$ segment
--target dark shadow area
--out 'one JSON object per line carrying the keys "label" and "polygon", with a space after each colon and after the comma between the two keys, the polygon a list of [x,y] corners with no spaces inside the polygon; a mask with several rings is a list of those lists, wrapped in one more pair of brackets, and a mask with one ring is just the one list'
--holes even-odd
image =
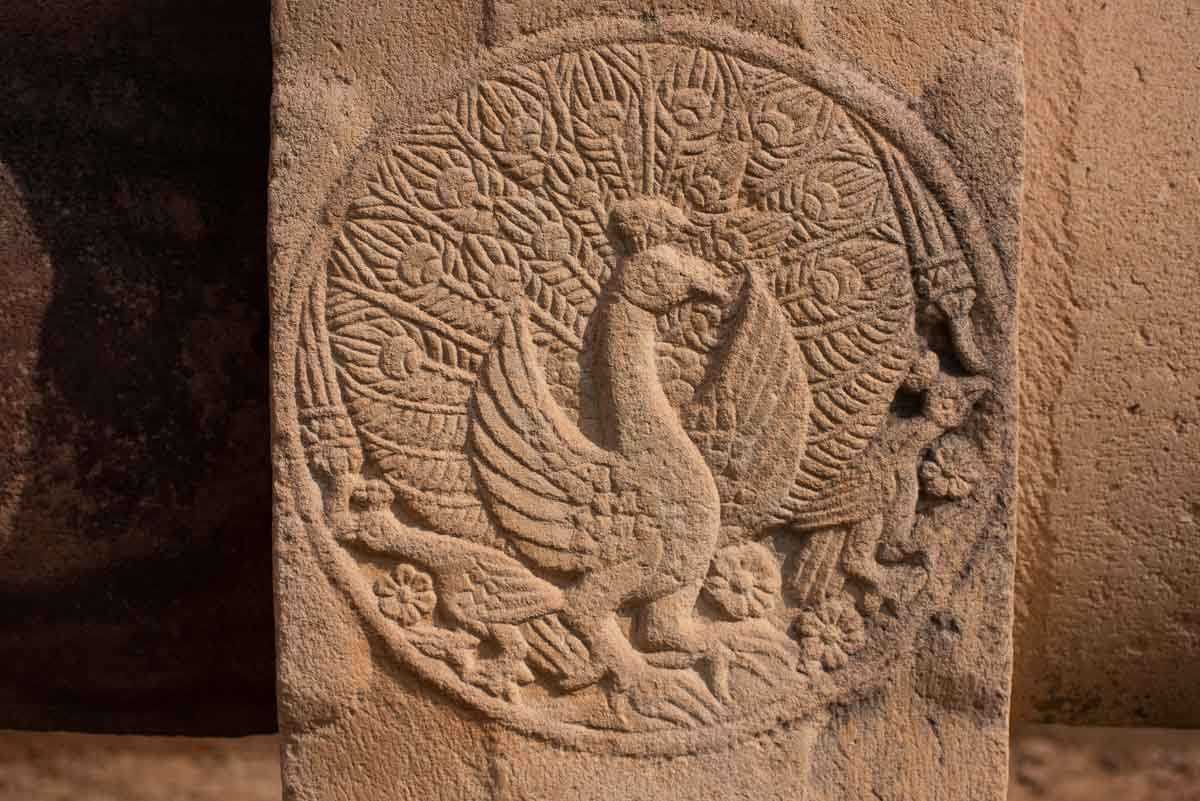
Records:
{"label": "dark shadow area", "polygon": [[[148,733],[235,734],[275,730],[271,558],[271,496],[267,386],[267,280],[265,238],[270,89],[269,3],[240,0],[40,0],[6,0],[0,14],[0,163],[24,209],[0,209],[0,222],[21,213],[45,257],[22,259],[9,248],[0,273],[0,316],[13,344],[28,339],[32,371],[0,405],[6,425],[0,427],[0,548],[0,727]],[[36,277],[24,270],[48,273],[45,307],[8,301]]]}

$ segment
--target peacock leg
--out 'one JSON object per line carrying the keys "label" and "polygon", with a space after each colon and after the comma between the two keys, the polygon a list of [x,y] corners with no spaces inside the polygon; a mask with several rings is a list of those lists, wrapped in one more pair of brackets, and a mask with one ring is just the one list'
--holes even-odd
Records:
{"label": "peacock leg", "polygon": [[628,682],[628,677],[636,674],[643,668],[644,662],[616,620],[615,612],[644,580],[643,575],[644,567],[637,562],[631,561],[586,574],[576,585],[566,592],[566,603],[561,615],[568,627],[583,640],[600,675],[610,674],[618,688]]}
{"label": "peacock leg", "polygon": [[615,611],[644,580],[644,563],[630,562],[608,570],[598,571],[583,578],[568,594],[566,607],[560,613],[564,623],[581,639],[589,651],[596,679],[608,678],[611,683],[606,687],[610,707],[619,720],[628,722],[631,714],[677,726],[687,727],[714,722],[721,713],[721,705],[694,671],[665,669],[651,665],[629,640],[617,619]]}
{"label": "peacock leg", "polygon": [[597,617],[589,612],[582,612],[568,608],[563,611],[562,616],[567,625],[583,642],[588,649],[595,672],[591,677],[597,680],[610,675],[616,688],[621,689],[629,685],[633,678],[644,669],[645,662],[632,646],[612,613]]}
{"label": "peacock leg", "polygon": [[658,652],[681,651],[688,655],[688,663],[698,665],[706,676],[706,684],[717,699],[727,702],[731,700],[729,680],[731,668],[737,667],[773,684],[792,677],[796,656],[796,648],[785,632],[763,619],[731,621],[700,621],[693,612],[702,583],[697,582],[676,593],[649,604],[643,609],[639,622],[643,641],[648,649]]}
{"label": "peacock leg", "polygon": [[877,557],[884,520],[882,514],[875,514],[865,519],[851,524],[842,561],[843,569],[848,576],[858,580],[864,585],[864,601],[865,611],[872,614],[878,610],[885,597],[884,589],[885,578]]}
{"label": "peacock leg", "polygon": [[841,591],[844,577],[839,567],[847,536],[847,525],[838,525],[814,530],[807,533],[807,540],[797,555],[791,575],[787,580],[787,589],[801,608],[816,608],[827,598]]}
{"label": "peacock leg", "polygon": [[702,581],[696,581],[672,594],[646,604],[640,613],[639,624],[641,643],[650,652],[679,651],[692,654],[703,651],[706,646],[706,641],[696,622],[694,610],[702,585]]}
{"label": "peacock leg", "polygon": [[513,699],[521,686],[531,683],[535,678],[525,661],[529,648],[518,626],[507,624],[492,624],[488,630],[488,637],[480,645],[494,649],[495,653],[488,655],[477,654],[470,664],[464,667],[463,678],[471,684],[481,687],[495,696]]}
{"label": "peacock leg", "polygon": [[714,723],[722,713],[721,704],[701,678],[692,670],[667,669],[651,665],[631,644],[613,614],[595,622],[590,631],[579,630],[592,651],[594,659],[607,666],[613,684],[608,688],[608,703],[618,719],[628,724],[632,714],[686,728]]}

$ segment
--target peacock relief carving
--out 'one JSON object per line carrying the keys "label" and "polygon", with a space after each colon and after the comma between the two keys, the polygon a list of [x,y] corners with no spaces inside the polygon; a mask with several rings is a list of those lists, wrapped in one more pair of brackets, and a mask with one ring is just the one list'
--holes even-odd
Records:
{"label": "peacock relief carving", "polygon": [[296,351],[296,395],[305,455],[323,500],[324,528],[350,571],[349,592],[401,661],[452,695],[524,730],[582,739],[679,733],[756,721],[760,729],[831,700],[878,675],[917,599],[935,593],[956,511],[987,490],[987,366],[974,339],[975,278],[952,218],[902,153],[870,119],[797,76],[712,49],[682,44],[635,43],[575,50],[504,70],[481,81],[388,142],[306,291]]}

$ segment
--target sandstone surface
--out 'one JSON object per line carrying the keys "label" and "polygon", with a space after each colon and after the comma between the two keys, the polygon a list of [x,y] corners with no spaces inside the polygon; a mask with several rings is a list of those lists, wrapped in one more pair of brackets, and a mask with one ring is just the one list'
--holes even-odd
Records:
{"label": "sandstone surface", "polygon": [[[0,732],[0,801],[277,801],[281,796],[278,738],[271,736],[230,739],[165,738]],[[1200,735],[1182,731],[1019,726],[1013,735],[1009,801],[1195,801],[1200,798]]]}
{"label": "sandstone surface", "polygon": [[[482,8],[279,0],[274,11],[276,65],[270,214],[276,573],[285,794],[290,798],[625,799],[697,797],[1003,799],[1010,673],[1015,449],[1015,296],[1023,124],[1019,3],[985,2],[896,19],[884,5],[804,10],[771,4],[499,3]],[[920,42],[919,58],[899,64],[892,49],[898,34]]]}
{"label": "sandstone surface", "polygon": [[1029,4],[1025,43],[1028,89],[1025,257],[1021,294],[1022,408],[1020,535],[1014,716],[1044,722],[1176,726],[1200,725],[1200,484],[1200,317],[1200,109],[1195,90],[1195,42],[1200,34],[1200,16],[1191,2],[1086,3],[1038,0]]}

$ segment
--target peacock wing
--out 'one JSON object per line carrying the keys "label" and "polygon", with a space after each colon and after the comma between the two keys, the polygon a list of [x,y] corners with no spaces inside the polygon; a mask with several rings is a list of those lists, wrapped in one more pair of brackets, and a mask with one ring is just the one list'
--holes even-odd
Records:
{"label": "peacock wing", "polygon": [[681,420],[708,463],[717,484],[722,504],[722,525],[727,538],[758,530],[785,498],[795,476],[806,438],[810,401],[805,367],[789,321],[760,276],[748,271],[741,304],[727,336],[691,402],[681,407]]}
{"label": "peacock wing", "polygon": [[467,448],[487,507],[497,525],[518,552],[542,568],[577,573],[591,568],[602,555],[603,541],[616,520],[615,510],[628,506],[630,490],[614,492],[613,471],[620,468],[617,457],[588,440],[566,416],[551,394],[522,308],[503,321],[500,333],[480,370],[479,381],[471,398]]}
{"label": "peacock wing", "polygon": [[500,624],[518,625],[561,609],[563,604],[562,592],[557,587],[538,577],[522,564],[500,552],[481,549],[473,553],[456,577],[455,586],[446,599],[447,608],[458,619],[478,626]]}

